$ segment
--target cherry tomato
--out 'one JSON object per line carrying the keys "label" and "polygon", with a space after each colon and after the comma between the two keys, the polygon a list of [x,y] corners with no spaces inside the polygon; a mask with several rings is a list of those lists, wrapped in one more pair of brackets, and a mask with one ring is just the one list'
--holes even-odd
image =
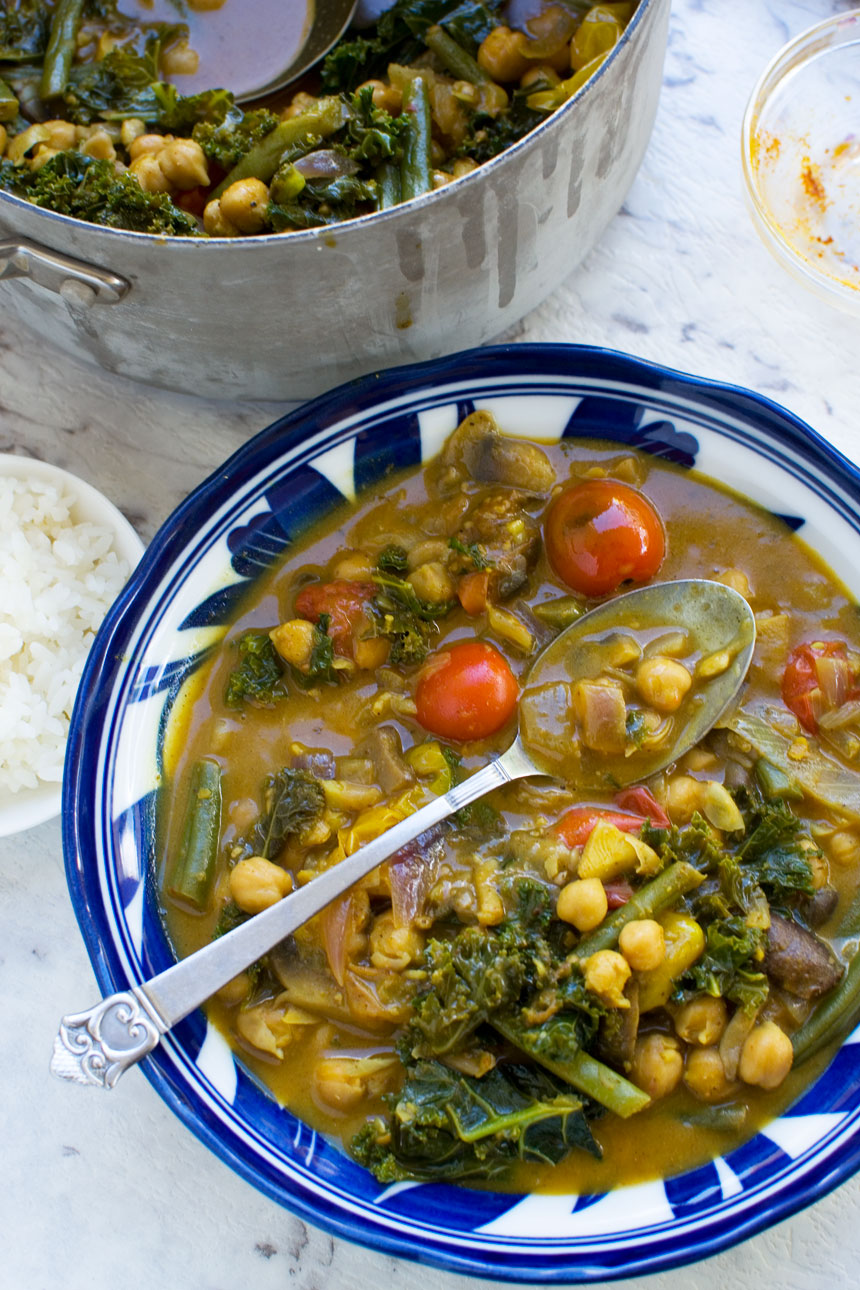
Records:
{"label": "cherry tomato", "polygon": [[651,503],[634,489],[611,479],[593,479],[568,487],[551,503],[544,523],[544,534],[548,557],[555,571],[572,590],[591,597],[607,595],[617,590],[623,581],[645,582],[655,575],[662,562],[665,551],[665,536],[661,520]]}
{"label": "cherry tomato", "polygon": [[332,640],[335,652],[344,657],[352,657],[353,630],[361,621],[363,605],[375,595],[377,589],[374,583],[342,580],[336,580],[329,583],[312,583],[302,589],[296,598],[295,605],[296,615],[316,623],[323,614],[329,616],[328,633]]}
{"label": "cherry tomato", "polygon": [[418,677],[415,694],[418,721],[427,730],[443,738],[461,741],[485,738],[499,730],[515,712],[518,696],[518,684],[504,656],[491,643],[465,639],[435,654],[424,666]]}
{"label": "cherry tomato", "polygon": [[[858,693],[854,675],[847,658],[846,644],[840,641],[802,643],[794,649],[784,670],[781,687],[783,700],[805,728],[812,733],[818,733],[820,715],[828,708],[838,706],[843,702],[857,697]],[[822,690],[817,661],[824,658],[834,660],[836,666],[844,671],[840,696],[836,702],[828,702]]]}
{"label": "cherry tomato", "polygon": [[600,808],[581,806],[570,809],[554,827],[557,834],[567,847],[583,846],[598,822],[605,822],[625,832],[635,832],[641,829],[645,819],[641,815],[622,813]]}

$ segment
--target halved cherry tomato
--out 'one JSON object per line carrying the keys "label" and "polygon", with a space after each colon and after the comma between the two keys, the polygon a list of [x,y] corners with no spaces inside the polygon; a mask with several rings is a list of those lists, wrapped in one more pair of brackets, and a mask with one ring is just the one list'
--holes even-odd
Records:
{"label": "halved cherry tomato", "polygon": [[513,715],[518,700],[518,684],[504,656],[491,644],[475,639],[455,643],[431,657],[418,675],[415,696],[418,722],[427,730],[443,738],[461,741],[484,738],[498,731]]}
{"label": "halved cherry tomato", "polygon": [[353,630],[360,624],[363,605],[375,595],[377,589],[375,583],[341,580],[328,583],[312,583],[302,589],[295,600],[295,611],[298,616],[317,623],[322,614],[329,616],[328,633],[332,640],[335,652],[344,657],[352,657]]}
{"label": "halved cherry tomato", "polygon": [[489,586],[489,572],[476,570],[465,574],[460,577],[457,586],[457,596],[464,611],[470,616],[474,617],[479,615],[485,611],[487,607]]}
{"label": "halved cherry tomato", "polygon": [[608,823],[625,832],[637,832],[642,826],[645,820],[642,816],[592,807],[583,806],[570,809],[555,826],[555,832],[568,847],[583,846],[598,822]]}
{"label": "halved cherry tomato", "polygon": [[653,826],[659,828],[669,828],[671,823],[666,813],[648,788],[642,784],[628,787],[617,792],[614,799],[616,804],[623,810],[632,812],[650,821]]}
{"label": "halved cherry tomato", "polygon": [[[819,718],[823,712],[839,706],[844,702],[857,698],[859,693],[853,670],[848,662],[846,644],[840,641],[802,643],[794,649],[784,670],[781,687],[783,700],[806,729],[815,734],[819,728]],[[827,695],[817,662],[824,659],[834,660],[836,667],[831,688],[838,689],[838,695]]]}
{"label": "halved cherry tomato", "polygon": [[661,520],[651,503],[640,493],[626,485],[610,479],[591,479],[566,488],[550,505],[544,524],[544,535],[548,557],[555,571],[573,590],[591,597],[609,595],[625,581],[645,582],[656,574],[665,555],[665,535]]}

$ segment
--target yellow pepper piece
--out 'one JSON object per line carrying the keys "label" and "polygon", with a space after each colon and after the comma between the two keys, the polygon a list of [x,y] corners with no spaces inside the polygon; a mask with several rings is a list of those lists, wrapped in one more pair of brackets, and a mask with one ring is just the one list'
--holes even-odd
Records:
{"label": "yellow pepper piece", "polygon": [[669,910],[658,919],[663,928],[665,943],[665,957],[659,967],[639,974],[639,1006],[643,1013],[665,1005],[672,994],[675,980],[698,960],[704,951],[705,941],[703,930],[697,921],[689,915]]}

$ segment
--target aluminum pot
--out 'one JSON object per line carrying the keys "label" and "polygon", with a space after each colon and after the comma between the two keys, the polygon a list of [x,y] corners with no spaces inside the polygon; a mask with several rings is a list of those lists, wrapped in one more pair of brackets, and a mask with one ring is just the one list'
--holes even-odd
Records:
{"label": "aluminum pot", "polygon": [[300,400],[375,369],[436,357],[492,339],[537,305],[588,253],[620,206],[642,159],[653,126],[662,76],[671,0],[642,0],[618,47],[580,93],[528,136],[470,175],[402,206],[321,230],[239,239],[162,238],[98,227],[35,207],[17,197],[0,194],[0,308],[45,339],[114,372],[164,387],[213,397]]}

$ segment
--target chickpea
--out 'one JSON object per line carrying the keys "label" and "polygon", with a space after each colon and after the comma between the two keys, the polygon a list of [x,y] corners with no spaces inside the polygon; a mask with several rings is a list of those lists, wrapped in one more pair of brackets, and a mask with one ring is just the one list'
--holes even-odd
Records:
{"label": "chickpea", "polygon": [[387,969],[398,972],[418,962],[423,952],[424,938],[421,932],[408,926],[397,926],[392,911],[388,911],[375,918],[370,931],[370,960],[374,967]]}
{"label": "chickpea", "polygon": [[181,191],[188,191],[199,186],[208,186],[209,178],[205,154],[199,144],[191,139],[176,139],[164,147],[158,155],[158,163],[170,183]]}
{"label": "chickpea", "polygon": [[739,1075],[745,1083],[759,1086],[769,1090],[778,1087],[789,1073],[793,1059],[793,1048],[789,1036],[773,1021],[764,1021],[753,1029],[745,1040],[740,1056]]}
{"label": "chickpea", "polygon": [[611,950],[601,950],[591,955],[585,962],[585,987],[610,1007],[628,1008],[630,1005],[623,992],[631,973],[630,967],[623,955]]}
{"label": "chickpea", "polygon": [[475,871],[475,889],[477,906],[477,921],[480,926],[497,926],[505,919],[504,904],[495,884],[497,876],[497,867],[495,861],[489,860],[478,865]]}
{"label": "chickpea", "polygon": [[393,85],[387,85],[379,80],[371,79],[359,86],[359,91],[367,86],[372,87],[372,100],[375,107],[385,111],[394,116],[399,115],[402,107],[402,92]]}
{"label": "chickpea", "polygon": [[128,150],[134,141],[146,134],[146,126],[142,119],[136,118],[128,118],[122,122],[120,129],[120,140],[123,146]]}
{"label": "chickpea", "polygon": [[661,712],[670,713],[678,709],[692,684],[692,676],[686,667],[675,659],[657,656],[643,660],[636,669],[636,683],[637,689],[644,702]]}
{"label": "chickpea", "polygon": [[853,828],[848,827],[834,831],[826,840],[825,846],[828,856],[832,863],[839,867],[854,866],[860,854],[860,840],[857,833]]}
{"label": "chickpea", "polygon": [[231,896],[240,909],[250,914],[256,914],[276,903],[292,890],[292,879],[288,871],[260,856],[253,856],[239,861],[230,872],[229,883]]}
{"label": "chickpea", "polygon": [[348,1111],[356,1107],[365,1095],[365,1084],[357,1070],[355,1060],[331,1058],[320,1061],[314,1069],[313,1080],[314,1090],[319,1100],[328,1107],[340,1111]]}
{"label": "chickpea", "polygon": [[700,781],[690,776],[681,775],[671,778],[667,784],[665,807],[667,812],[672,820],[677,823],[682,824],[689,822],[695,812],[699,809],[702,792],[702,785]]}
{"label": "chickpea", "polygon": [[374,671],[385,664],[390,652],[390,642],[383,636],[355,640],[353,646],[353,659],[357,668],[361,670]]}
{"label": "chickpea", "polygon": [[81,152],[98,160],[105,160],[112,161],[116,159],[116,152],[113,141],[108,133],[103,130],[95,130],[80,146]]}
{"label": "chickpea", "polygon": [[72,148],[76,141],[76,128],[73,123],[59,119],[52,119],[43,123],[44,127],[50,131],[50,135],[45,142],[51,147],[58,150],[66,150]]}
{"label": "chickpea", "polygon": [[557,914],[560,919],[572,925],[580,932],[587,932],[597,927],[607,915],[608,905],[605,888],[599,878],[593,877],[569,882],[560,890],[557,907]]}
{"label": "chickpea", "polygon": [[46,144],[41,144],[36,149],[30,161],[30,170],[37,171],[49,161],[53,157],[58,155],[59,150]]}
{"label": "chickpea", "polygon": [[229,1007],[238,1006],[248,995],[251,985],[251,978],[247,972],[241,972],[222,987],[217,993],[217,998]]}
{"label": "chickpea", "polygon": [[210,236],[223,237],[235,237],[240,235],[237,227],[224,217],[219,199],[213,199],[206,204],[203,214],[204,231]]}
{"label": "chickpea", "polygon": [[663,928],[655,919],[637,919],[625,924],[619,936],[619,949],[633,971],[649,971],[660,966],[665,956],[665,938]]}
{"label": "chickpea", "polygon": [[467,174],[471,173],[478,168],[476,163],[472,158],[465,157],[457,160],[452,167],[452,171],[454,178],[459,178]]}
{"label": "chickpea", "polygon": [[314,96],[303,91],[301,91],[294,96],[287,108],[282,111],[279,119],[284,120],[291,119],[303,113],[316,102]]}
{"label": "chickpea", "polygon": [[701,1100],[711,1102],[722,1100],[730,1094],[733,1086],[727,1077],[717,1046],[695,1047],[688,1051],[684,1075],[684,1082],[692,1093]]}
{"label": "chickpea", "polygon": [[199,69],[199,54],[189,46],[187,40],[180,40],[162,53],[160,61],[160,69],[163,75],[167,77],[175,75],[194,75]]}
{"label": "chickpea", "polygon": [[676,1088],[681,1079],[684,1068],[684,1054],[676,1037],[657,1032],[641,1035],[636,1041],[631,1074],[634,1083],[655,1100],[666,1096]]}
{"label": "chickpea", "polygon": [[407,579],[421,600],[429,604],[437,604],[452,600],[456,597],[456,585],[444,564],[438,560],[420,566],[409,574]]}
{"label": "chickpea", "polygon": [[157,154],[172,140],[173,136],[165,136],[153,133],[149,134],[145,133],[134,138],[128,146],[129,156],[134,161],[146,154]]}
{"label": "chickpea", "polygon": [[373,578],[373,564],[369,556],[361,550],[347,550],[336,560],[332,568],[332,579],[337,580],[372,582]]}
{"label": "chickpea", "polygon": [[518,82],[531,65],[523,52],[527,45],[527,37],[521,32],[516,32],[505,26],[499,26],[490,31],[479,48],[477,58],[480,67],[495,81],[505,83]]}
{"label": "chickpea", "polygon": [[446,171],[439,169],[432,170],[432,186],[434,191],[440,189],[453,181],[453,175]]}
{"label": "chickpea", "polygon": [[265,226],[265,214],[269,199],[268,187],[259,179],[249,178],[238,180],[230,185],[220,198],[222,215],[244,234],[252,234],[260,231]]}
{"label": "chickpea", "polygon": [[130,173],[134,175],[144,192],[157,193],[168,192],[170,187],[169,182],[160,167],[154,154],[148,153],[142,155],[131,163],[129,169]]}
{"label": "chickpea", "polygon": [[689,1043],[706,1047],[719,1043],[728,1022],[728,1011],[724,999],[701,995],[684,1004],[675,1015],[674,1020],[675,1029],[680,1038]]}
{"label": "chickpea", "polygon": [[305,618],[295,618],[281,624],[270,631],[269,636],[280,657],[300,671],[307,671],[316,642],[317,632],[313,624]]}
{"label": "chickpea", "polygon": [[468,81],[462,80],[458,80],[453,83],[451,90],[454,97],[460,102],[470,107],[476,107],[479,101],[480,94],[477,86]]}
{"label": "chickpea", "polygon": [[435,538],[431,538],[416,543],[409,551],[407,557],[407,570],[412,572],[422,565],[432,562],[445,562],[449,553],[449,546],[447,541]]}

